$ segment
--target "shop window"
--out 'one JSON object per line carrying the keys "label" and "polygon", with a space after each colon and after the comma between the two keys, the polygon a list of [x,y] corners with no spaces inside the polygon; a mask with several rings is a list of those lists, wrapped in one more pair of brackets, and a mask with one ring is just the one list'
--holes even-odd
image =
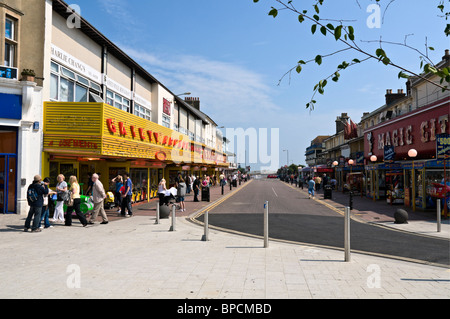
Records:
{"label": "shop window", "polygon": [[88,97],[88,90],[86,87],[78,85],[76,85],[75,101],[78,102],[86,102]]}
{"label": "shop window", "polygon": [[49,169],[49,177],[51,181],[50,183],[50,187],[55,187],[57,183],[57,177],[59,173],[59,163],[57,162],[50,162]]}
{"label": "shop window", "polygon": [[73,102],[89,102],[89,87],[93,92],[93,93],[99,96],[102,88],[100,86],[68,69],[63,67],[52,61],[51,64],[50,93],[50,98],[52,101]]}
{"label": "shop window", "polygon": [[50,99],[53,100],[59,100],[59,89],[58,91],[59,83],[59,78],[57,75],[53,74],[51,74],[50,93]]}
{"label": "shop window", "polygon": [[162,116],[162,125],[168,128],[171,128],[170,120],[170,116],[168,116],[164,114]]}
{"label": "shop window", "polygon": [[146,119],[150,121],[151,119],[151,110],[145,107],[135,103],[134,112],[134,114],[142,118]]}
{"label": "shop window", "polygon": [[15,67],[17,63],[16,64],[17,45],[18,47],[17,38],[17,20],[13,19],[6,15],[5,24],[5,32],[4,37],[5,41],[4,64],[4,66]]}
{"label": "shop window", "polygon": [[119,109],[128,112],[130,112],[130,100],[127,99],[121,96],[120,95],[108,90],[107,92],[107,96],[106,103]]}
{"label": "shop window", "polygon": [[69,80],[65,78],[60,78],[60,83],[59,87],[60,95],[60,101],[65,102],[73,102],[74,100],[74,82]]}

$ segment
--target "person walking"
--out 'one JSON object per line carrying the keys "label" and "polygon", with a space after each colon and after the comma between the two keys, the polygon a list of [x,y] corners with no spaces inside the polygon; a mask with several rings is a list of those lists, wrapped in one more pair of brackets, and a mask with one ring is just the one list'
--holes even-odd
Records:
{"label": "person walking", "polygon": [[[39,224],[40,229],[44,228],[45,229],[52,228],[54,227],[50,224],[49,217],[49,205],[51,200],[50,196],[56,194],[56,192],[55,192],[50,189],[49,188],[49,193],[45,195],[43,195],[43,203],[41,220]],[[49,177],[47,177],[42,181],[48,185],[49,185],[51,181]],[[41,226],[42,222],[44,222],[44,227]]]}
{"label": "person walking", "polygon": [[65,181],[65,175],[61,174],[57,176],[58,185],[57,183],[56,187],[57,197],[57,201],[55,209],[53,218],[53,222],[64,222],[64,197],[67,196],[67,190],[68,192],[67,184]]}
{"label": "person walking", "polygon": [[180,208],[181,212],[185,212],[185,203],[184,203],[186,192],[186,184],[183,178],[183,177],[180,176],[178,183],[177,192],[177,196],[180,203]]}
{"label": "person walking", "polygon": [[314,180],[315,184],[315,188],[317,192],[318,190],[319,192],[321,184],[322,180],[320,176],[316,176]]}
{"label": "person walking", "polygon": [[[40,174],[34,177],[33,183],[29,187],[27,193],[27,199],[30,209],[25,222],[24,229],[25,233],[29,231],[30,227],[32,232],[40,232],[39,224],[41,220],[41,216],[43,204],[43,195],[48,195],[49,191],[48,187],[48,183],[42,183]],[[31,226],[31,224],[33,218],[33,222]]]}
{"label": "person walking", "polygon": [[88,223],[90,224],[94,224],[97,218],[99,213],[101,214],[102,220],[101,224],[108,224],[108,219],[105,212],[104,207],[104,199],[107,197],[104,189],[103,185],[99,179],[99,178],[98,174],[93,174],[92,177],[93,184],[92,189],[92,198],[94,203],[94,207],[93,212]]}
{"label": "person walking", "polygon": [[71,176],[69,179],[70,189],[73,199],[73,204],[72,206],[68,206],[66,214],[65,222],[65,226],[72,226],[72,214],[74,210],[76,214],[83,227],[87,227],[88,223],[85,216],[84,215],[81,211],[80,207],[81,203],[80,192],[80,185],[78,184],[76,176]]}
{"label": "person walking", "polygon": [[[124,173],[124,183],[125,191],[123,195],[122,196],[122,200],[121,215],[127,217],[132,217],[132,203],[131,205],[132,197],[132,182],[130,178],[129,177],[128,173]],[[128,214],[125,213],[126,210],[128,210]]]}
{"label": "person walking", "polygon": [[186,182],[186,194],[190,194],[191,190],[192,179],[190,175],[187,175]]}
{"label": "person walking", "polygon": [[119,209],[116,211],[120,214],[121,213],[122,199],[121,189],[123,185],[123,179],[121,175],[119,175],[112,179],[113,184],[114,182],[115,184],[115,195],[114,193],[115,206]]}
{"label": "person walking", "polygon": [[311,196],[314,200],[315,196],[315,182],[313,178],[311,178],[308,183],[308,189],[309,199],[311,199]]}
{"label": "person walking", "polygon": [[194,202],[199,202],[198,197],[199,192],[200,190],[200,186],[201,184],[199,176],[197,176],[193,184],[194,194]]}
{"label": "person walking", "polygon": [[163,177],[159,182],[158,187],[159,204],[161,207],[164,203],[165,205],[165,191],[167,190],[166,185],[166,181]]}

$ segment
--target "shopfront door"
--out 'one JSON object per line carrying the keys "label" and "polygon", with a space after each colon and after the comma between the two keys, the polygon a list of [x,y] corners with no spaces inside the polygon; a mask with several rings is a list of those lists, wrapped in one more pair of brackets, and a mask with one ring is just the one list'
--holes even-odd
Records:
{"label": "shopfront door", "polygon": [[16,171],[17,167],[17,156],[14,154],[0,154],[0,214],[14,214],[16,210],[16,181],[17,175]]}

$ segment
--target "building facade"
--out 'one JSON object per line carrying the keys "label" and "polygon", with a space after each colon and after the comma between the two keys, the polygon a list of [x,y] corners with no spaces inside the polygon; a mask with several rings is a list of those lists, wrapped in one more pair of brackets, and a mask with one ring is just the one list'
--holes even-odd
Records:
{"label": "building facade", "polygon": [[[339,190],[350,189],[357,191],[373,200],[383,200],[392,205],[398,204],[422,210],[435,209],[437,201],[442,201],[443,213],[447,214],[450,203],[450,198],[445,199],[445,183],[450,187],[450,153],[449,149],[450,137],[450,91],[439,88],[441,78],[429,73],[425,78],[411,77],[406,84],[406,92],[402,88],[396,92],[387,89],[385,105],[371,112],[364,113],[359,124],[354,125],[355,132],[350,135],[340,125],[348,121],[344,112],[336,121],[336,134],[324,140],[325,148],[321,155],[329,167],[333,166]],[[450,67],[450,53],[447,49],[442,59],[436,66],[441,69]]]}
{"label": "building facade", "polygon": [[[0,213],[26,213],[28,209],[26,198],[27,187],[33,181],[33,176],[39,173],[41,160],[40,155],[42,140],[42,100],[42,87],[36,83],[35,79],[30,72],[21,72],[25,69],[32,69],[42,61],[28,52],[43,52],[43,43],[36,43],[31,39],[42,36],[41,30],[35,30],[30,27],[44,15],[43,9],[33,3],[29,4],[25,1],[19,1],[5,0],[0,3],[0,54],[1,58],[0,69]],[[25,73],[30,73],[31,78],[26,78]]]}
{"label": "building facade", "polygon": [[[4,137],[0,143],[0,165],[3,171],[13,171],[14,175],[0,174],[0,191],[10,207],[0,212],[26,213],[27,207],[25,197],[26,188],[35,174],[52,178],[51,186],[55,186],[57,176],[62,173],[67,179],[72,175],[77,176],[80,182],[86,184],[89,173],[100,173],[103,184],[112,189],[111,179],[125,171],[129,172],[137,195],[136,200],[147,200],[156,195],[157,184],[164,176],[170,185],[174,185],[177,174],[211,175],[228,166],[226,154],[216,150],[216,124],[202,112],[165,86],[73,10],[63,0],[5,0],[0,4],[3,64],[0,70],[0,99],[12,107],[2,108],[0,115],[0,133]],[[36,75],[32,81],[21,81],[19,72],[22,68],[32,70]]]}

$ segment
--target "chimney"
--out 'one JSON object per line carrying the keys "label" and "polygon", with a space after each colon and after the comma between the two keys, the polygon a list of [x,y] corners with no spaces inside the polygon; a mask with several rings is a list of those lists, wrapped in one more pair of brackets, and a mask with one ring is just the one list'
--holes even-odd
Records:
{"label": "chimney", "polygon": [[398,93],[392,93],[392,89],[388,89],[386,92],[386,105],[392,104],[394,102],[405,97],[406,95],[403,91],[403,89],[400,89],[396,92]]}
{"label": "chimney", "polygon": [[448,49],[446,49],[445,52],[445,54],[442,59],[446,61],[449,61],[450,59],[450,50]]}
{"label": "chimney", "polygon": [[189,104],[198,110],[200,110],[200,99],[197,97],[185,97],[185,102]]}
{"label": "chimney", "polygon": [[349,118],[347,113],[342,113],[340,117],[339,115],[336,120],[336,134],[337,134],[341,131],[343,131],[347,122],[348,122]]}

